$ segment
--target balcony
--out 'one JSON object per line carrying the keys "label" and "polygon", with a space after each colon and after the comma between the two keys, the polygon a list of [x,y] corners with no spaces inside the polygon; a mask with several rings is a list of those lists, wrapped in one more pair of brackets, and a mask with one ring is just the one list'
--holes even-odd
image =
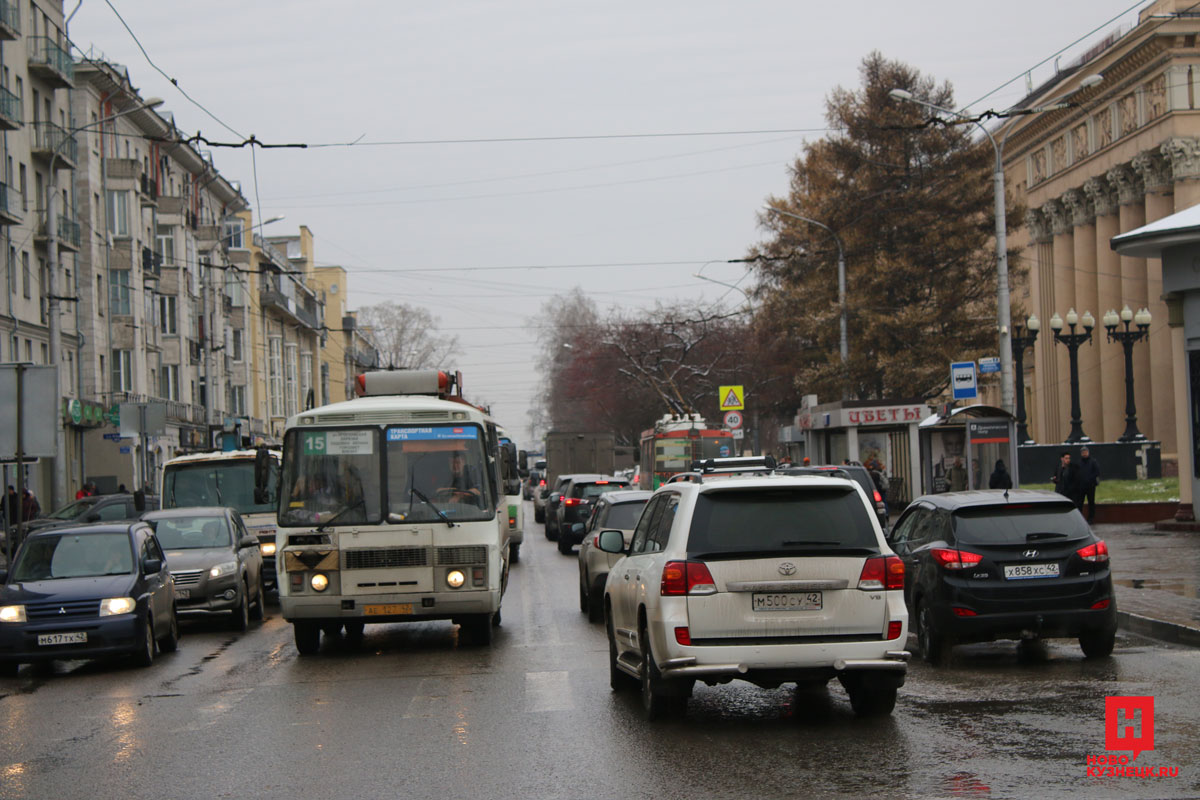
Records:
{"label": "balcony", "polygon": [[32,155],[50,161],[57,151],[57,161],[62,167],[74,169],[77,163],[78,155],[77,142],[73,135],[54,123],[48,122],[37,122],[33,124],[34,133],[31,150]]}
{"label": "balcony", "polygon": [[[72,215],[64,214],[58,214],[55,232],[59,249],[79,252],[81,245],[81,225]],[[35,242],[45,247],[48,240],[45,209],[37,209],[39,221],[38,227],[35,233]]]}
{"label": "balcony", "polygon": [[17,4],[9,2],[6,0],[0,0],[0,40],[16,40],[20,38],[19,10]]}
{"label": "balcony", "polygon": [[[176,195],[164,195],[159,196],[158,201],[159,215],[182,215],[184,212],[183,197]],[[161,224],[168,224],[164,222]]]}
{"label": "balcony", "polygon": [[199,365],[202,357],[201,342],[197,340],[188,339],[187,341],[190,363],[193,365]]}
{"label": "balcony", "polygon": [[273,288],[262,288],[259,294],[260,304],[263,309],[273,308],[284,313],[294,321],[315,331],[320,328],[320,322],[314,312],[298,304],[291,298]]}
{"label": "balcony", "polygon": [[[20,99],[7,89],[0,87],[0,130],[15,130],[23,125],[22,109]],[[1,5],[4,0],[0,0]]]}
{"label": "balcony", "polygon": [[139,196],[141,207],[156,207],[158,199],[158,189],[157,182],[149,175],[143,172],[139,177]]}
{"label": "balcony", "polygon": [[161,278],[163,259],[162,255],[153,251],[147,247],[142,247],[142,265],[143,275],[146,279],[157,280]]}
{"label": "balcony", "polygon": [[6,184],[0,182],[0,225],[12,225],[20,223],[23,218],[24,202],[20,193]]}
{"label": "balcony", "polygon": [[28,38],[28,49],[29,55],[28,64],[30,71],[59,88],[72,88],[74,84],[74,63],[68,54],[51,38],[44,36],[34,36]]}

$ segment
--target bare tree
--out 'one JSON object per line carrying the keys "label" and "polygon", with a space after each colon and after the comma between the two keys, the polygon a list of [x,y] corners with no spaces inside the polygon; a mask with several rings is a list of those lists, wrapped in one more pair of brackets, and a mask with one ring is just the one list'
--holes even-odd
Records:
{"label": "bare tree", "polygon": [[393,369],[438,368],[446,366],[449,359],[459,353],[459,342],[457,336],[444,336],[438,333],[436,319],[427,309],[386,301],[377,305],[362,307],[357,313],[358,323],[365,328],[369,328],[378,349],[382,366]]}

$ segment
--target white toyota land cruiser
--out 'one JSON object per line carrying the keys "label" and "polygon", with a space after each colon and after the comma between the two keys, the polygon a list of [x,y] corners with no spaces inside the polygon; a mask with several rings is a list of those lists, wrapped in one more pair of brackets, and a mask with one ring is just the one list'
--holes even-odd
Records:
{"label": "white toyota land cruiser", "polygon": [[853,480],[818,476],[746,475],[735,477],[706,477],[705,472],[740,470],[750,459],[712,459],[704,464],[697,482],[665,484],[650,499],[640,517],[628,550],[619,531],[600,531],[598,544],[603,551],[625,554],[611,569],[603,594],[613,691],[641,686],[646,714],[651,719],[684,712],[696,679],[713,686],[739,678],[769,689],[791,681],[804,686],[839,678],[858,716],[890,714],[906,674],[908,617],[903,597],[904,567],[888,546],[867,498]]}

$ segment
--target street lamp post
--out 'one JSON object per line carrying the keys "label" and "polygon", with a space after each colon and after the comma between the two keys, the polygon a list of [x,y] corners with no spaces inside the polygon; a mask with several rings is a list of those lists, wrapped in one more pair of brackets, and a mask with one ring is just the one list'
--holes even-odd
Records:
{"label": "street lamp post", "polygon": [[[838,249],[838,299],[840,311],[839,350],[841,363],[844,371],[848,360],[846,284],[846,268],[843,244],[837,233],[830,227],[816,220],[767,205],[763,208],[770,212],[814,225],[826,231],[833,237]],[[843,385],[845,385],[845,375],[843,375]],[[845,399],[845,390],[842,397]]]}
{"label": "street lamp post", "polygon": [[[1121,442],[1142,441],[1146,438],[1138,429],[1136,422],[1136,414],[1132,358],[1133,347],[1136,342],[1147,337],[1152,318],[1148,309],[1142,308],[1135,314],[1126,304],[1119,313],[1112,308],[1102,317],[1109,342],[1116,341],[1122,345],[1124,352],[1126,407],[1126,427],[1124,433],[1117,440]],[[1117,325],[1122,322],[1125,330],[1117,331]],[[1130,330],[1130,321],[1136,323],[1136,330]]]}
{"label": "street lamp post", "polygon": [[1026,411],[1024,395],[1024,382],[1023,361],[1024,351],[1035,344],[1040,328],[1040,323],[1036,315],[1031,314],[1026,321],[1025,325],[1026,335],[1022,335],[1022,328],[1020,324],[1016,325],[1011,342],[1014,365],[1014,374],[1016,386],[1016,406],[1017,436],[1018,445],[1034,443],[1028,432],[1026,421]]}
{"label": "street lamp post", "polygon": [[62,398],[61,361],[61,312],[57,276],[59,264],[58,256],[57,177],[56,163],[64,147],[78,133],[138,111],[156,108],[164,102],[161,98],[150,98],[130,108],[112,115],[76,127],[66,132],[53,151],[48,170],[46,204],[47,276],[46,292],[49,342],[48,353],[49,364],[55,367],[56,381],[55,414],[55,442],[54,479],[52,485],[51,508],[56,508],[66,501],[66,439],[61,412]]}
{"label": "street lamp post", "polygon": [[[1074,309],[1070,308],[1065,319],[1071,331],[1068,335],[1061,332],[1064,320],[1055,312],[1049,323],[1056,341],[1068,347],[1071,402],[1071,430],[1065,442],[1069,443],[1091,442],[1091,439],[1082,431],[1079,391],[1077,350],[1085,343],[1091,343],[1092,330],[1095,326],[1095,319],[1088,310],[1079,318]],[[1076,325],[1082,322],[1084,333],[1075,333]]]}

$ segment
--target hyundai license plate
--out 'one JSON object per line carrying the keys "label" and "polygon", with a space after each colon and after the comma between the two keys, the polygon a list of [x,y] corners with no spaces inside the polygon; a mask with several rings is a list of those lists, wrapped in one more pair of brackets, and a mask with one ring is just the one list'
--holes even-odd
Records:
{"label": "hyundai license plate", "polygon": [[1010,565],[1004,567],[1004,577],[1009,580],[1020,579],[1058,577],[1060,573],[1058,563],[1044,563],[1040,564],[1032,564]]}
{"label": "hyundai license plate", "polygon": [[81,644],[87,642],[87,632],[68,632],[66,633],[42,634],[38,635],[38,642],[39,646],[49,646],[69,644]]}
{"label": "hyundai license plate", "polygon": [[752,593],[752,609],[757,612],[821,610],[823,601],[822,592],[806,592],[802,593]]}

